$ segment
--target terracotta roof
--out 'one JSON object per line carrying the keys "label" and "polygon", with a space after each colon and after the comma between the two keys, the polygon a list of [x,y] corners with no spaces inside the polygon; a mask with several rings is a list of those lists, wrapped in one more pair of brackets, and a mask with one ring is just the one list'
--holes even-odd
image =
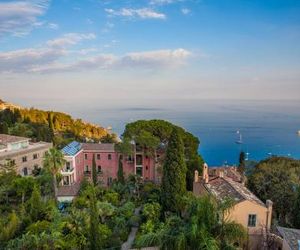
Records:
{"label": "terracotta roof", "polygon": [[283,238],[288,244],[289,246],[292,250],[296,250],[300,249],[300,243],[299,245],[300,239],[300,230],[298,229],[289,228],[281,227],[278,226],[277,228],[279,232]]}
{"label": "terracotta roof", "polygon": [[73,185],[69,186],[62,186],[58,187],[58,196],[76,196],[78,194],[80,187],[80,183],[74,183]]}
{"label": "terracotta roof", "polygon": [[28,138],[16,136],[4,134],[0,134],[0,144],[6,145],[10,143],[13,143],[22,141],[26,140],[30,140],[30,138]]}
{"label": "terracotta roof", "polygon": [[242,202],[240,201],[248,200],[256,203],[260,205],[265,206],[265,204],[260,200],[249,190],[242,184],[238,182],[234,181],[230,178],[215,177],[215,178],[210,179],[208,183],[204,185],[207,190],[214,195],[217,199],[222,200],[227,199],[225,198],[230,198],[237,202]]}
{"label": "terracotta roof", "polygon": [[107,152],[115,152],[115,144],[111,143],[100,143],[102,144],[94,143],[82,143],[82,149],[85,150],[91,150]]}
{"label": "terracotta roof", "polygon": [[237,171],[237,167],[233,166],[222,166],[220,167],[210,167],[208,168],[210,177],[211,176],[219,176],[219,171],[223,171],[225,177],[228,177],[234,180],[235,181],[240,182],[242,181],[242,177],[241,174]]}

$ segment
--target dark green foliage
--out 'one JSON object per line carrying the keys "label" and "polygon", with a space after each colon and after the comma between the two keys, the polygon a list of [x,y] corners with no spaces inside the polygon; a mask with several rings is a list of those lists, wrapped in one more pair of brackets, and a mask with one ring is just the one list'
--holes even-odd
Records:
{"label": "dark green foliage", "polygon": [[36,222],[37,221],[43,217],[44,205],[41,199],[41,196],[39,188],[36,186],[34,186],[33,191],[31,197],[29,201],[29,212],[32,222]]}
{"label": "dark green foliage", "polygon": [[174,129],[170,138],[167,149],[165,162],[163,168],[163,175],[161,188],[162,192],[162,204],[165,211],[180,212],[181,197],[185,194],[186,190],[186,166],[184,156],[184,147],[183,142],[179,133],[177,129]]}
{"label": "dark green foliage", "polygon": [[297,194],[295,202],[293,208],[292,212],[293,220],[293,224],[295,228],[300,229],[300,185],[297,189]]}
{"label": "dark green foliage", "polygon": [[240,152],[239,159],[239,163],[238,170],[240,174],[244,175],[245,173],[245,166],[246,168],[245,159],[245,152],[241,151],[243,152]]}
{"label": "dark green foliage", "polygon": [[[157,246],[161,249],[167,250],[171,249],[178,250],[184,249],[188,250],[201,249],[211,249],[215,250],[224,249],[236,249],[233,244],[238,243],[241,247],[245,243],[247,235],[246,231],[243,226],[234,222],[220,218],[220,215],[224,214],[230,207],[232,203],[218,204],[216,201],[209,197],[205,197],[197,198],[191,195],[185,209],[186,213],[184,218],[172,215],[166,218],[165,222],[158,226],[155,230],[151,230],[152,224],[145,225],[144,228],[147,228],[148,232],[144,234],[138,235],[137,242],[137,247],[142,247]],[[151,212],[154,209],[147,209]]]}
{"label": "dark green foliage", "polygon": [[118,168],[117,176],[118,182],[120,182],[122,184],[126,183],[125,182],[124,174],[123,169],[122,157],[120,155],[119,159]]}
{"label": "dark green foliage", "polygon": [[101,236],[100,237],[99,226],[99,219],[98,221],[99,215],[97,209],[97,204],[95,188],[93,186],[91,189],[90,187],[89,213],[89,219],[90,223],[89,230],[89,234],[90,250],[98,250],[102,248],[100,240]]}
{"label": "dark green foliage", "polygon": [[248,185],[249,189],[257,195],[261,200],[266,201],[268,198],[274,202],[273,217],[278,221],[281,226],[292,226],[294,219],[293,220],[292,210],[295,203],[297,194],[296,189],[300,184],[300,161],[288,158],[282,157],[273,157],[266,160],[259,162],[253,170],[251,175],[248,178]]}
{"label": "dark green foliage", "polygon": [[[165,145],[167,144],[170,138],[173,129],[177,129],[183,141],[184,147],[184,157],[186,161],[187,172],[186,175],[186,180],[187,190],[192,191],[194,171],[197,170],[201,175],[203,161],[201,157],[198,153],[199,142],[198,138],[194,136],[190,133],[184,130],[184,129],[164,120],[140,120],[135,122],[127,124],[123,135],[124,139],[129,138],[129,142],[132,139],[138,141],[141,139],[146,142],[150,142],[152,147],[157,143],[157,139],[159,139],[159,142]],[[143,139],[146,138],[147,140]]]}
{"label": "dark green foliage", "polygon": [[98,182],[97,177],[98,179],[97,174],[96,163],[95,154],[93,154],[92,165],[92,177],[93,185],[96,186]]}

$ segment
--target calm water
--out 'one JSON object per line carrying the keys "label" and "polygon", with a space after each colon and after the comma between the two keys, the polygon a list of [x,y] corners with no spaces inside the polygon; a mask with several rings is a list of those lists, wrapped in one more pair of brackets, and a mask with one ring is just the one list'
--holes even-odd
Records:
{"label": "calm water", "polygon": [[[300,101],[279,102],[221,101],[183,101],[179,102],[167,102],[156,105],[128,105],[128,107],[117,107],[104,108],[94,104],[89,107],[86,105],[76,107],[72,106],[72,109],[64,110],[73,114],[74,116],[106,126],[112,125],[114,131],[120,134],[123,132],[125,124],[138,119],[150,119],[155,118],[168,120],[183,127],[197,136],[198,136],[201,142],[199,151],[209,165],[236,164],[238,159],[239,152],[242,150],[249,153],[249,159],[258,160],[265,158],[270,154],[289,156],[300,159],[300,136],[297,135],[297,131],[300,130]],[[237,130],[242,132],[244,144],[238,145],[234,142],[238,139]],[[69,107],[69,105],[64,105],[64,107]]]}

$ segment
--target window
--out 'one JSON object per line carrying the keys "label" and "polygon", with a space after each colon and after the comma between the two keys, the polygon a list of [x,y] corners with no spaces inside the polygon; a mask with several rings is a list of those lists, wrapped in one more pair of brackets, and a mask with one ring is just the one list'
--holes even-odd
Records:
{"label": "window", "polygon": [[85,167],[85,171],[84,169],[85,172],[89,172],[89,166],[87,164]]}
{"label": "window", "polygon": [[28,170],[26,166],[24,169],[23,167],[23,175],[26,176],[28,175]]}
{"label": "window", "polygon": [[111,160],[112,159],[112,155],[110,154],[108,154],[108,160]]}
{"label": "window", "polygon": [[70,162],[66,162],[66,170],[70,170],[71,168],[71,163]]}
{"label": "window", "polygon": [[88,155],[86,153],[85,155],[85,160],[89,159],[88,158]]}
{"label": "window", "polygon": [[143,176],[143,168],[141,167],[136,167],[136,175]]}
{"label": "window", "polygon": [[33,154],[33,159],[37,159],[38,158],[38,154]]}
{"label": "window", "polygon": [[22,157],[22,162],[27,162],[27,156],[23,156],[25,157]]}
{"label": "window", "polygon": [[248,217],[248,227],[255,227],[256,225],[256,214],[249,214]]}
{"label": "window", "polygon": [[97,160],[100,160],[100,154],[97,154]]}
{"label": "window", "polygon": [[109,187],[112,183],[112,177],[108,177],[107,182],[107,183]]}
{"label": "window", "polygon": [[101,171],[101,167],[100,164],[97,168],[98,173],[102,172]]}
{"label": "window", "polygon": [[146,166],[146,170],[148,170],[148,166]]}

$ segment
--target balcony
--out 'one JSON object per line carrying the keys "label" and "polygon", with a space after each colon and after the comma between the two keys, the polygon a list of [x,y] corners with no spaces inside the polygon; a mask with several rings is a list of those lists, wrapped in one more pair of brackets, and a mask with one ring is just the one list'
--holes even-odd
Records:
{"label": "balcony", "polygon": [[74,172],[74,168],[73,167],[71,168],[63,168],[61,171],[62,174],[70,174]]}
{"label": "balcony", "polygon": [[90,176],[91,175],[91,171],[84,171],[84,175],[86,176]]}

